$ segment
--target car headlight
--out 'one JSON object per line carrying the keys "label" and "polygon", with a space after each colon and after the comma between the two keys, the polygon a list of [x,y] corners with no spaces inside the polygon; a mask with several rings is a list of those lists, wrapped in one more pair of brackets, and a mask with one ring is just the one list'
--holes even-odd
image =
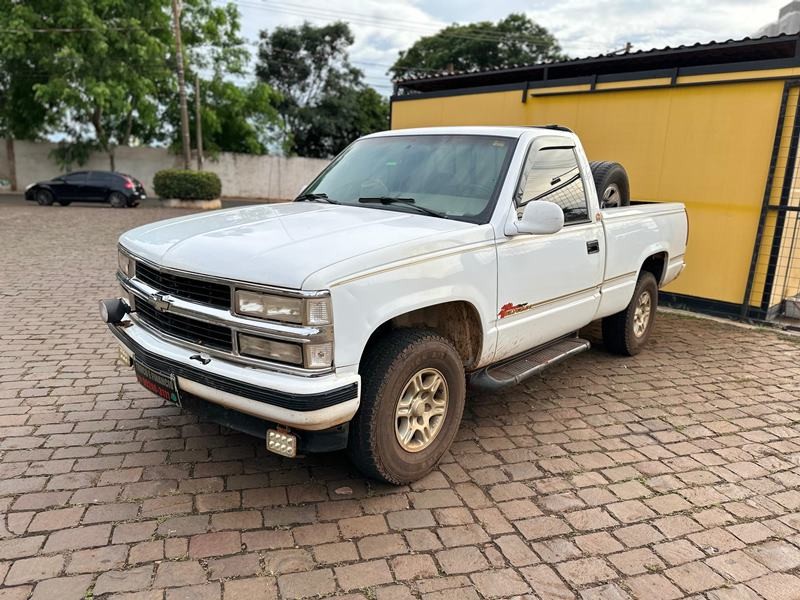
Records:
{"label": "car headlight", "polygon": [[32,184],[28,184],[25,188],[25,192],[29,191],[32,188],[37,184],[35,183],[30,183]]}
{"label": "car headlight", "polygon": [[130,256],[123,252],[124,251],[118,250],[118,262],[119,270],[127,277],[132,277],[134,270],[134,265],[135,261]]}
{"label": "car headlight", "polygon": [[239,314],[269,320],[308,325],[330,325],[332,316],[329,297],[313,298],[298,298],[269,294],[248,290],[236,289],[235,294],[235,311]]}

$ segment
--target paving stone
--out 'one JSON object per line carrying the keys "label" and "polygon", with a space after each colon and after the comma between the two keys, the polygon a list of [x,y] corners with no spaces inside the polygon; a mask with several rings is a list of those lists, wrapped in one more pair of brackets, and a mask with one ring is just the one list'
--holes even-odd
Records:
{"label": "paving stone", "polygon": [[55,556],[27,558],[17,560],[11,566],[5,578],[5,585],[11,586],[39,581],[52,578],[58,575],[62,569],[64,562],[64,557],[60,555]]}
{"label": "paving stone", "polygon": [[217,582],[178,588],[173,588],[167,589],[165,594],[166,600],[219,600],[221,596],[221,585]]}
{"label": "paving stone", "polygon": [[477,590],[484,598],[507,597],[526,593],[530,591],[529,585],[512,569],[502,569],[500,570],[479,572],[472,575],[471,578]]}
{"label": "paving stone", "polygon": [[241,551],[241,536],[239,532],[220,532],[197,535],[192,537],[189,543],[189,555],[193,558],[202,558],[237,553]]}
{"label": "paving stone", "polygon": [[438,574],[438,570],[434,562],[433,558],[428,555],[420,554],[422,555],[408,555],[395,557],[390,560],[390,564],[395,577],[399,581],[418,579],[428,577],[434,577]]}
{"label": "paving stone", "polygon": [[633,597],[642,600],[671,600],[684,597],[684,594],[665,577],[659,574],[650,574],[648,575],[641,575],[627,580],[626,583]]}
{"label": "paving stone", "polygon": [[771,573],[760,578],[749,582],[747,585],[767,600],[791,600],[797,598],[797,590],[800,589],[800,578],[793,575],[781,573]]}
{"label": "paving stone", "polygon": [[588,558],[565,562],[557,566],[558,572],[570,583],[577,585],[583,585],[603,582],[615,578],[617,575],[601,558]]}
{"label": "paving stone", "polygon": [[99,596],[107,593],[140,591],[144,590],[150,586],[153,570],[152,564],[123,571],[109,571],[101,574],[95,582],[94,590],[94,595]]}
{"label": "paving stone", "polygon": [[518,567],[528,566],[539,562],[539,558],[519,536],[515,535],[508,535],[497,538],[495,542],[511,565]]}
{"label": "paving stone", "polygon": [[56,598],[59,600],[85,600],[87,590],[91,587],[92,578],[91,574],[72,577],[61,577],[37,582],[30,600],[52,600]]}
{"label": "paving stone", "polygon": [[244,599],[255,600],[277,600],[277,591],[275,578],[269,577],[254,577],[243,579],[225,581],[223,585],[223,600],[240,600]]}
{"label": "paving stone", "polygon": [[768,569],[758,562],[753,559],[742,551],[735,551],[730,553],[710,558],[705,562],[728,579],[737,582],[745,582],[762,576],[768,573]]}
{"label": "paving stone", "polygon": [[488,567],[488,562],[481,552],[476,547],[463,547],[449,550],[445,550],[437,553],[436,557],[444,572],[448,574],[458,574],[469,573],[482,570]]}
{"label": "paving stone", "polygon": [[317,570],[301,573],[280,575],[278,578],[278,587],[283,598],[294,599],[326,595],[334,592],[336,585],[332,569],[319,569]]}
{"label": "paving stone", "polygon": [[335,568],[336,577],[340,587],[346,591],[362,588],[370,587],[381,584],[389,583],[393,581],[393,577],[385,560],[376,560],[357,564],[339,567]]}
{"label": "paving stone", "polygon": [[111,531],[111,525],[106,524],[102,525],[96,525],[84,526],[61,530],[51,533],[48,538],[44,546],[44,552],[49,553],[95,547],[105,545],[108,541]]}
{"label": "paving stone", "polygon": [[189,586],[206,582],[206,577],[203,567],[196,561],[183,561],[179,562],[165,561],[158,565],[154,582],[154,587],[161,588]]}
{"label": "paving stone", "polygon": [[772,571],[785,571],[792,570],[800,566],[800,549],[793,545],[781,540],[773,540],[756,545],[747,547],[744,552],[759,562]]}
{"label": "paving stone", "polygon": [[683,565],[667,569],[665,573],[676,585],[688,593],[700,593],[720,586],[724,584],[725,580],[718,575],[705,564],[700,561],[687,563]]}
{"label": "paving stone", "polygon": [[103,572],[120,568],[125,564],[128,553],[128,546],[124,545],[116,545],[73,552],[66,569],[66,573],[92,573]]}
{"label": "paving stone", "polygon": [[217,559],[208,560],[209,579],[227,579],[237,577],[244,577],[258,574],[260,570],[260,558],[258,554],[254,553],[250,554],[245,554]]}

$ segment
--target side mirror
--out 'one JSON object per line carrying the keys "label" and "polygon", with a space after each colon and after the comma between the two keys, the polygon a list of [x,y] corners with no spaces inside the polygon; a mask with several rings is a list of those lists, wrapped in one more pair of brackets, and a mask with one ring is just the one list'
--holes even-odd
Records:
{"label": "side mirror", "polygon": [[556,233],[562,229],[564,225],[564,214],[562,208],[555,203],[543,200],[529,202],[525,207],[523,211],[522,217],[511,224],[511,235],[520,234],[533,234],[540,235]]}

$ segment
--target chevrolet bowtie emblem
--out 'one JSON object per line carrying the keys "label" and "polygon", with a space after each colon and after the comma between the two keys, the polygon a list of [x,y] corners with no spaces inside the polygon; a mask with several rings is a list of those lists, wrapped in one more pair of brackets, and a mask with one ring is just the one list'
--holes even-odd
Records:
{"label": "chevrolet bowtie emblem", "polygon": [[171,298],[167,295],[161,294],[153,294],[150,298],[153,304],[154,308],[160,312],[167,312],[170,308],[172,302]]}

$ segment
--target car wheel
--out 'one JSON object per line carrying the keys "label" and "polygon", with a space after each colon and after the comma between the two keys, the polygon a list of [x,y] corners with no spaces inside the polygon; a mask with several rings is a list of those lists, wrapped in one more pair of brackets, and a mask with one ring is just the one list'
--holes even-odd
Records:
{"label": "car wheel", "polygon": [[54,200],[53,194],[47,190],[42,189],[36,191],[35,197],[38,204],[44,206],[49,206],[53,204]]}
{"label": "car wheel", "polygon": [[632,299],[626,308],[620,312],[603,319],[602,324],[603,341],[606,349],[617,354],[632,356],[639,353],[649,338],[654,325],[658,298],[658,288],[656,280],[651,272],[642,272],[637,283]]}
{"label": "car wheel", "polygon": [[622,165],[616,162],[604,161],[592,161],[590,165],[601,209],[625,206],[630,206],[630,188],[627,173]]}
{"label": "car wheel", "polygon": [[351,423],[348,452],[353,463],[367,476],[394,484],[404,484],[420,479],[433,469],[450,446],[457,433],[463,412],[466,393],[464,368],[460,357],[449,340],[431,331],[422,329],[401,329],[389,333],[371,348],[361,365],[362,385],[361,407]]}
{"label": "car wheel", "polygon": [[127,205],[127,199],[122,193],[118,192],[111,192],[108,197],[108,201],[113,208],[125,208]]}

